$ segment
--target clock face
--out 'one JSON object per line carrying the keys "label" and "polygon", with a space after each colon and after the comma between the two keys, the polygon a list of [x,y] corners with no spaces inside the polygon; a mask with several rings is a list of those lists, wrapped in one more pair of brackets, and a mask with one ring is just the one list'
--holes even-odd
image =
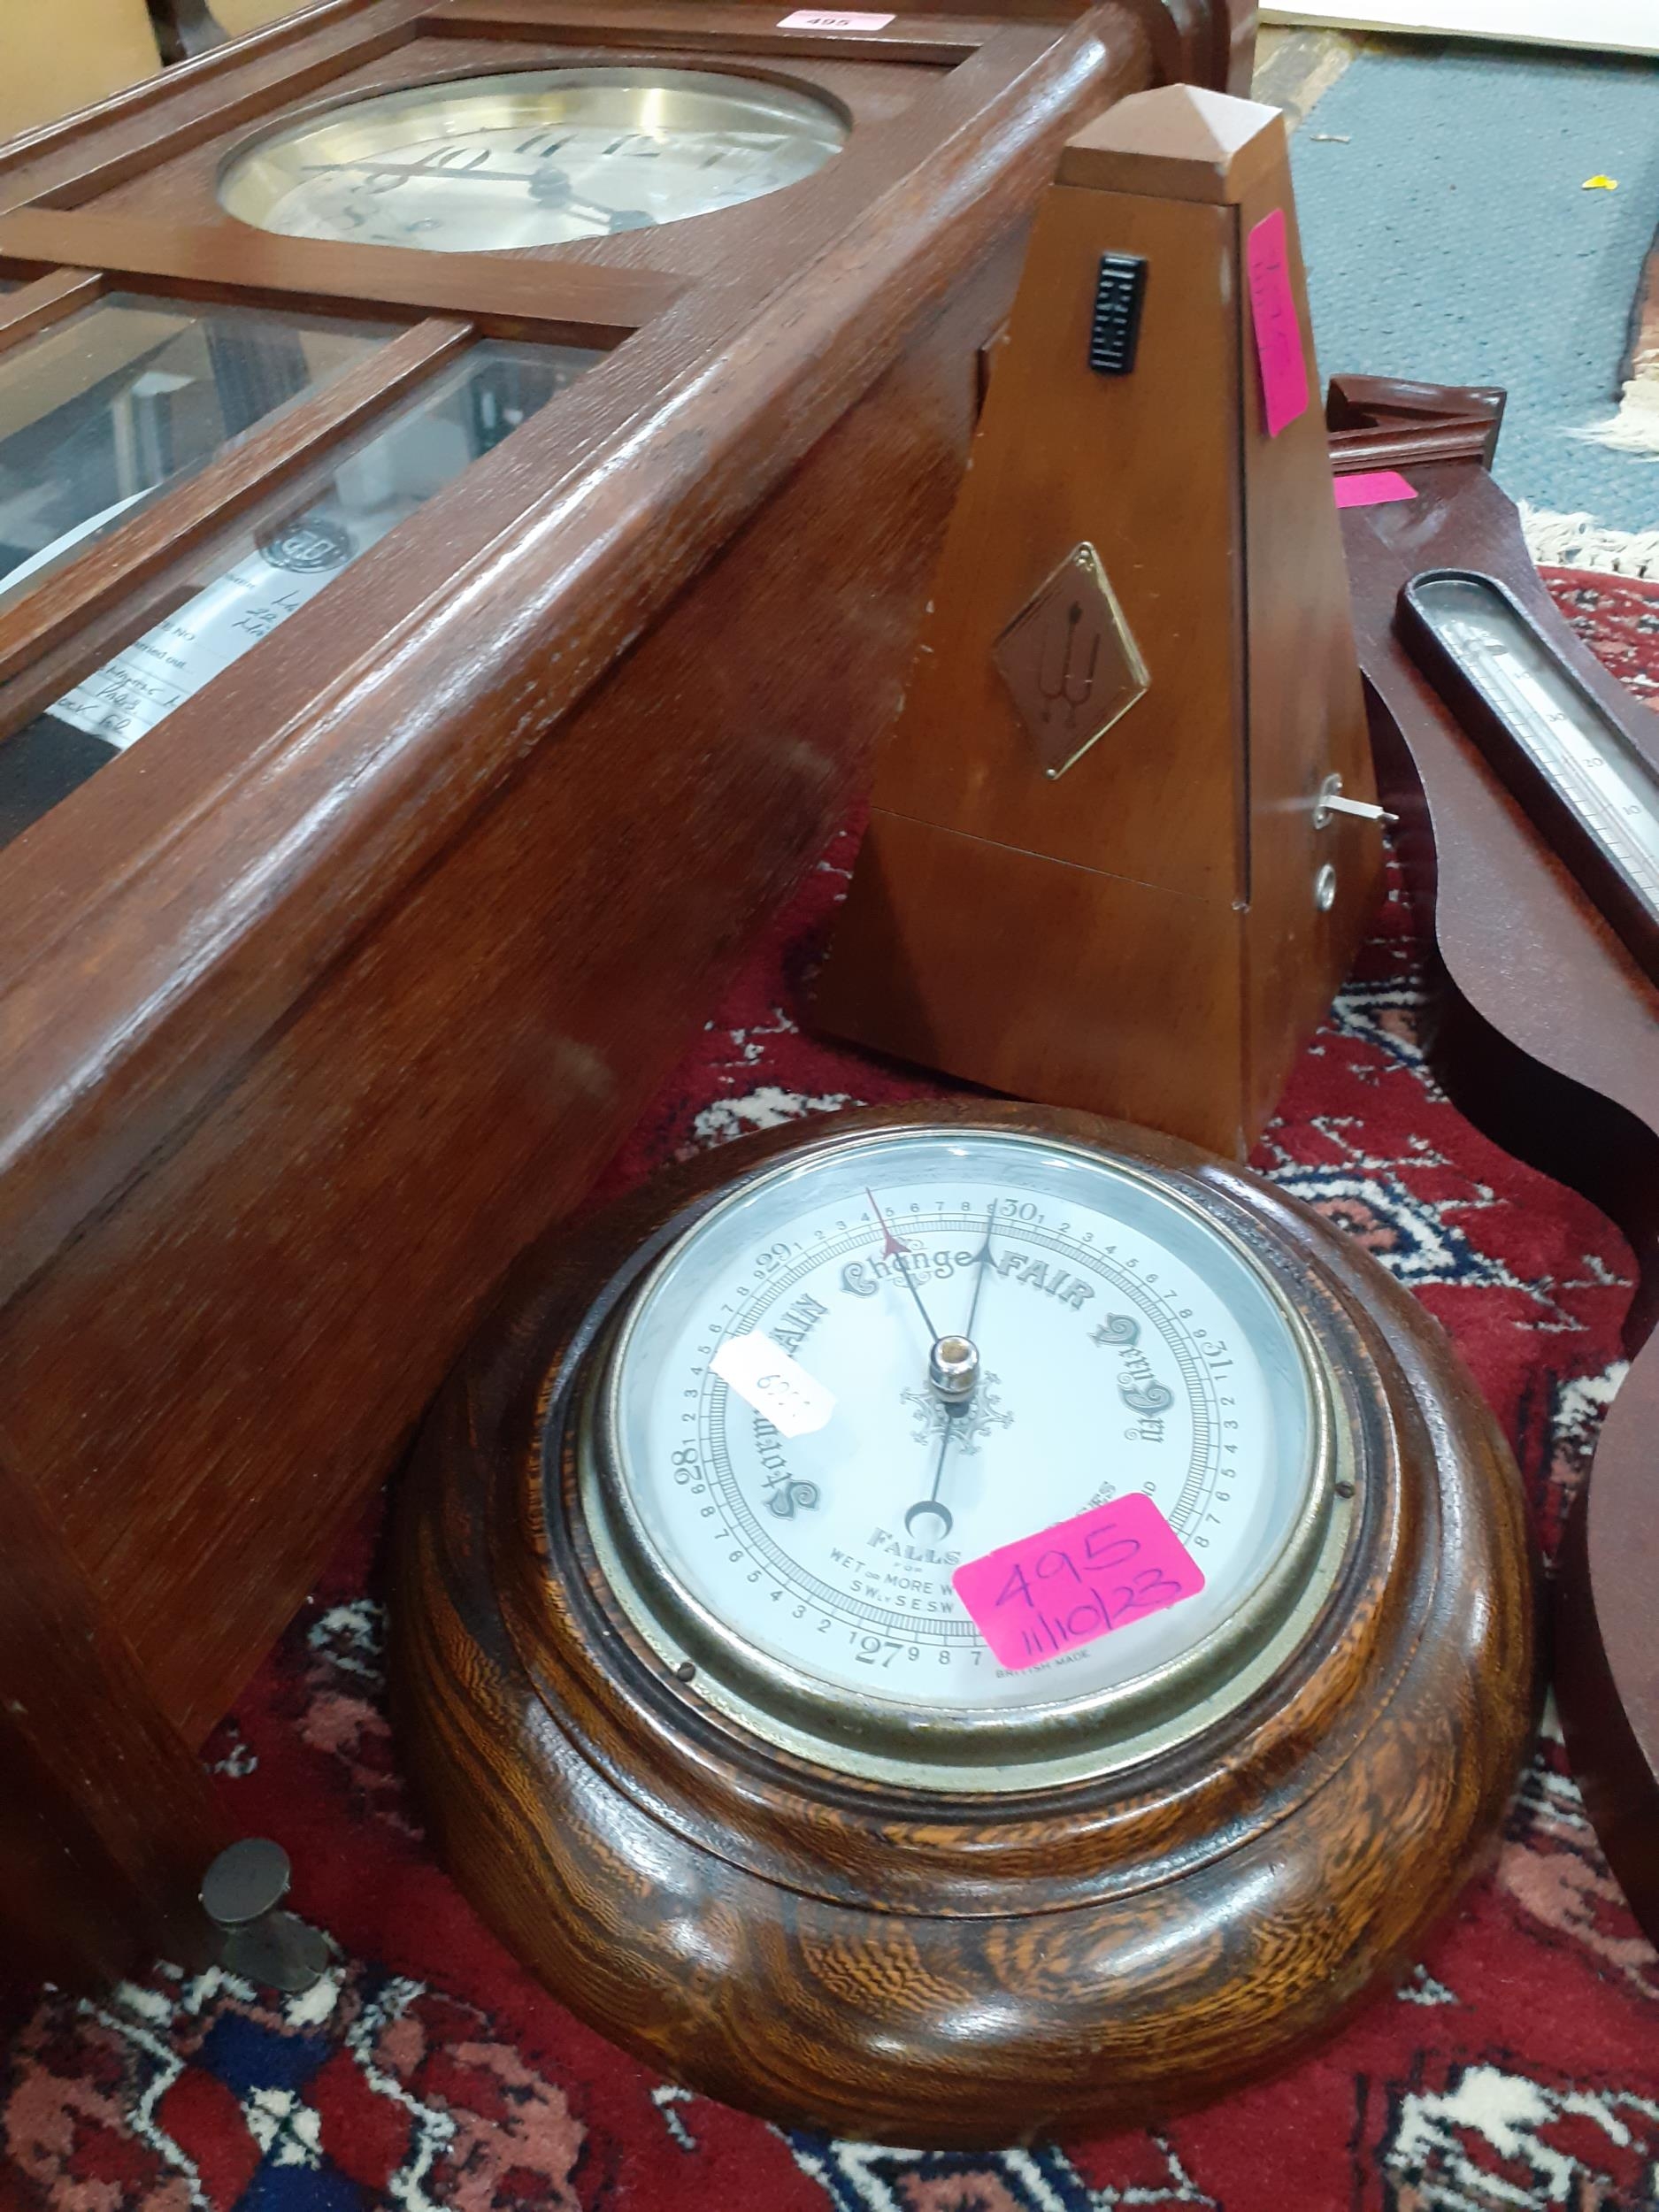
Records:
{"label": "clock face", "polygon": [[1334,1509],[1329,1394],[1314,1343],[1278,1283],[1228,1229],[1165,1181],[1104,1153],[1019,1134],[949,1128],[826,1140],[741,1184],[672,1247],[631,1302],[596,1394],[586,1458],[587,1508],[607,1571],[636,1624],[670,1664],[762,1733],[826,1763],[941,1786],[1021,1787],[1043,1776],[1100,1770],[1211,1719],[1258,1680],[1266,1656],[1316,1599]]}
{"label": "clock face", "polygon": [[220,204],[244,222],[289,236],[465,252],[547,246],[643,228],[738,204],[809,177],[841,150],[848,133],[841,115],[823,101],[768,82],[695,71],[646,66],[551,70],[452,80],[337,105],[267,134],[231,158],[219,179]]}

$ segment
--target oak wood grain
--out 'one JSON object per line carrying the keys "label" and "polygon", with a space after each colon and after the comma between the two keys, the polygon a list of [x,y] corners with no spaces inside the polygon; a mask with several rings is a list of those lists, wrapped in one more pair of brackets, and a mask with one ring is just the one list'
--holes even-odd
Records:
{"label": "oak wood grain", "polygon": [[[687,25],[674,6],[636,4],[614,7],[608,12],[607,35],[618,47],[659,49],[667,39],[687,52],[722,53],[734,49],[748,55],[823,61],[865,57],[953,67],[1005,27],[1005,17],[963,12],[941,20],[907,11],[879,27],[830,32],[772,28],[777,16],[763,27],[757,21],[755,7],[746,4],[702,9],[695,24]],[[485,36],[508,42],[546,32],[581,33],[592,26],[591,12],[577,0],[442,0],[419,19],[419,33],[455,38]]]}
{"label": "oak wood grain", "polygon": [[221,219],[185,230],[164,219],[32,208],[0,217],[0,253],[36,260],[89,263],[173,296],[204,296],[350,311],[399,310],[411,315],[466,316],[500,325],[510,319],[533,335],[572,343],[611,344],[667,308],[684,288],[681,282],[649,272],[572,262],[553,294],[541,268],[525,261],[409,252],[280,238]]}
{"label": "oak wood grain", "polygon": [[196,1897],[203,1870],[227,1837],[200,1763],[178,1732],[155,1709],[141,1663],[68,1550],[57,1517],[12,1467],[0,1464],[0,1924],[7,1936],[6,1979],[71,1972],[83,1978],[118,1973],[131,1958],[135,1935],[187,1963],[206,1964],[209,1932]]}
{"label": "oak wood grain", "polygon": [[[505,1258],[577,1197],[696,1022],[748,933],[790,887],[842,814],[898,682],[899,663],[968,434],[972,398],[968,337],[998,312],[1010,273],[993,267],[759,511],[689,593],[368,929],[201,1111],[186,1146],[157,1161],[96,1238],[79,1243],[0,1318],[0,1429],[53,1497],[65,1532],[147,1664],[157,1699],[194,1740],[291,1609],[296,1592],[432,1394]],[[801,653],[731,656],[724,641],[794,631]],[[145,1466],[119,1517],[109,1514],[109,1484],[119,1464]],[[155,1310],[155,1282],[212,1287],[211,1309],[178,1296]],[[287,1471],[277,1494],[235,1473],[264,1463]],[[357,1259],[344,1270],[326,1241],[346,1222]],[[176,1378],[185,1362],[213,1379],[181,1401]],[[303,1346],[309,1381],[303,1394],[283,1386]],[[188,1552],[157,1540],[175,1525],[195,1532]],[[257,1577],[226,1576],[257,1544]],[[661,702],[672,700],[672,743],[664,744]],[[194,1624],[188,1640],[173,1632],[182,1605]]]}
{"label": "oak wood grain", "polygon": [[69,266],[52,271],[0,299],[0,352],[12,348],[93,303],[104,289],[104,280],[99,273]]}
{"label": "oak wood grain", "polygon": [[626,1624],[587,1542],[572,1460],[585,1356],[650,1255],[737,1173],[803,1141],[798,1129],[718,1149],[526,1256],[429,1420],[399,1513],[392,1630],[397,1717],[435,1841],[480,1910],[520,1958],[593,2025],[673,2078],[778,2121],[878,2141],[967,2147],[1156,2122],[1317,2048],[1340,2016],[1407,1962],[1494,1839],[1532,1723],[1534,1583],[1517,1478],[1494,1423],[1433,1322],[1359,1247],[1283,1194],[1172,1141],[1052,1110],[964,1101],[836,1118],[840,1129],[940,1122],[1064,1134],[1165,1172],[1296,1275],[1304,1314],[1337,1363],[1363,1509],[1328,1615],[1256,1701],[1138,1770],[995,1801],[862,1781],[766,1748],[665,1669]]}
{"label": "oak wood grain", "polygon": [[[106,1724],[196,1745],[305,1591],[332,1540],[392,1460],[489,1286],[516,1248],[573,1203],[741,945],[839,816],[893,700],[977,406],[979,351],[1007,313],[1023,228],[1061,138],[1089,108],[1148,80],[1150,47],[1135,12],[996,27],[956,65],[803,60],[867,113],[819,189],[779,195],[769,237],[684,223],[672,270],[565,254],[532,262],[402,255],[396,284],[341,248],[110,211],[149,169],[206,156],[225,134],[409,45],[420,10],[371,0],[180,71],[172,90],[45,133],[5,167],[7,254],[49,258],[79,238],[111,285],[207,296],[419,306],[423,287],[468,280],[455,321],[626,340],[150,734],[24,833],[0,863],[0,1457],[38,1505],[142,1684],[100,1692]],[[65,574],[87,620],[53,623],[45,588],[4,702],[11,717],[188,582],[235,518],[169,501],[170,559],[139,521],[86,557],[120,567],[126,595]],[[0,1894],[0,1929],[32,1912],[72,1971],[109,1911],[91,1877],[42,1901]],[[130,1818],[170,1833],[163,1767],[134,1763]],[[337,453],[347,421],[294,454],[290,491]],[[278,474],[253,472],[241,525],[263,513]],[[139,1939],[154,1920],[134,1906],[114,1920]]]}

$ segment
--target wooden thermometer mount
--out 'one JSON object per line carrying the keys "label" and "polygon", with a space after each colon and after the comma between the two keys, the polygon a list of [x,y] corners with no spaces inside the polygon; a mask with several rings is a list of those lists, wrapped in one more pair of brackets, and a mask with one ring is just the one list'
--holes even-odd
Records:
{"label": "wooden thermometer mount", "polygon": [[[1328,412],[1338,472],[1390,468],[1411,495],[1347,511],[1344,531],[1380,780],[1401,819],[1400,846],[1427,944],[1432,1066],[1458,1107],[1503,1147],[1581,1191],[1616,1219],[1634,1248],[1640,1276],[1624,1328],[1632,1366],[1606,1418],[1586,1485],[1574,1502],[1560,1550],[1554,1641],[1556,1696],[1577,1778],[1609,1862],[1648,1934],[1659,1941],[1659,1642],[1652,1632],[1659,1555],[1653,1445],[1659,1409],[1659,921],[1653,870],[1659,830],[1659,738],[1654,720],[1574,637],[1536,572],[1514,508],[1488,472],[1504,397],[1501,392],[1345,377],[1333,381]],[[1468,590],[1480,658],[1450,629],[1437,647],[1422,637],[1421,608],[1448,573]],[[1622,763],[1618,818],[1596,818],[1604,771]],[[1540,775],[1552,732],[1587,741],[1555,764],[1562,775]]]}
{"label": "wooden thermometer mount", "polygon": [[1001,346],[904,703],[879,764],[872,825],[821,984],[818,1010],[826,1025],[870,1046],[1010,1092],[1120,1115],[1240,1156],[1271,1112],[1289,1065],[1340,982],[1376,893],[1381,854],[1361,693],[1300,264],[1282,122],[1275,110],[1179,85],[1130,97],[1071,139],[1038,213],[1006,342]]}

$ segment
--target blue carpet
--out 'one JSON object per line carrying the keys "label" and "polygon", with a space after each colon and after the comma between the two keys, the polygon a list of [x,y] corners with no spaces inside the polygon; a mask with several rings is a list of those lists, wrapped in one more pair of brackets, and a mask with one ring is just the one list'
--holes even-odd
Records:
{"label": "blue carpet", "polygon": [[[1659,62],[1543,55],[1537,49],[1399,42],[1357,57],[1294,136],[1293,167],[1321,373],[1394,373],[1447,382],[1503,384],[1511,395],[1495,472],[1509,495],[1557,511],[1588,511],[1608,526],[1634,530],[1659,525],[1659,465],[1586,445],[1568,434],[1614,412],[1634,294],[1659,219]],[[1582,190],[1584,179],[1601,172],[1618,180],[1616,192]]]}

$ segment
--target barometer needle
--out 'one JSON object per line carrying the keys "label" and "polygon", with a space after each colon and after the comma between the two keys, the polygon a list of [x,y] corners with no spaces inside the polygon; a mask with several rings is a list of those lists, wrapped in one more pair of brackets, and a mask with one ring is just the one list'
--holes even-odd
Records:
{"label": "barometer needle", "polygon": [[[870,1188],[866,1186],[866,1195],[885,1238],[883,1257],[910,1256],[911,1249],[895,1236]],[[908,1271],[901,1267],[898,1272],[916,1302],[931,1341],[939,1342],[939,1333],[932,1323],[919,1293]]]}
{"label": "barometer needle", "polygon": [[990,1246],[995,1217],[994,1203],[988,1210],[984,1241],[978,1256],[978,1268],[968,1319],[963,1333],[972,1342],[980,1294],[990,1262]]}
{"label": "barometer needle", "polygon": [[[939,1541],[949,1536],[955,1522],[948,1509],[939,1502],[939,1494],[956,1421],[972,1401],[971,1397],[948,1406],[946,1425],[941,1435],[933,1482],[927,1497],[907,1509],[903,1522],[908,1533],[914,1534],[914,1521],[918,1515],[930,1514],[942,1523]],[[990,1262],[990,1246],[995,1217],[995,1206],[988,1208],[984,1241],[978,1255],[978,1267],[968,1319],[963,1336],[971,1344],[979,1298]]]}

